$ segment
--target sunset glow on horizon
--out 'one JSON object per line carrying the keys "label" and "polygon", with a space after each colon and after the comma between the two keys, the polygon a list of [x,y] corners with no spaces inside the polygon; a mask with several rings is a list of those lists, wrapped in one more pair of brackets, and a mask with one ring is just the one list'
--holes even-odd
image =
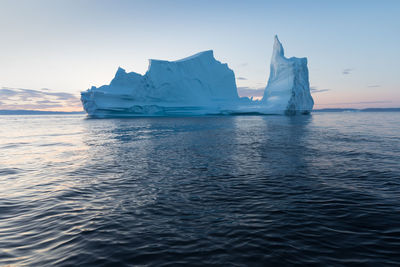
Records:
{"label": "sunset glow on horizon", "polygon": [[[227,64],[235,73],[239,95],[260,99],[267,84],[274,35],[279,34],[287,56],[307,57],[311,90],[316,109],[327,108],[337,108],[400,107],[400,82],[398,75],[399,52],[400,42],[398,12],[400,8],[400,1],[341,1],[327,2],[305,1],[204,1],[198,2],[178,0],[160,1],[95,1],[3,0],[0,12],[0,28],[4,42],[0,46],[0,109],[25,109],[55,111],[82,111],[79,94],[92,86],[109,85],[119,65],[129,72],[145,73],[148,68],[148,58],[175,60],[203,51],[212,49],[217,60]],[[63,98],[47,92],[65,94]]]}

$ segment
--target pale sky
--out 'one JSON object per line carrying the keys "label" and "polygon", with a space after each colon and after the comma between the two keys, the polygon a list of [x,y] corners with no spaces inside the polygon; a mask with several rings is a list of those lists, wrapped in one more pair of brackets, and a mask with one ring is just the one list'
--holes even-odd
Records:
{"label": "pale sky", "polygon": [[119,66],[143,74],[147,70],[149,58],[176,60],[201,51],[212,49],[217,60],[227,63],[235,73],[241,95],[259,95],[267,84],[274,34],[278,35],[285,49],[285,56],[308,57],[310,79],[316,108],[351,107],[357,108],[372,107],[400,107],[400,1],[369,1],[365,0],[355,1],[288,1],[180,0],[138,1],[118,0],[0,0],[0,109],[18,109],[81,110],[78,93],[93,86],[100,86],[110,82]]}

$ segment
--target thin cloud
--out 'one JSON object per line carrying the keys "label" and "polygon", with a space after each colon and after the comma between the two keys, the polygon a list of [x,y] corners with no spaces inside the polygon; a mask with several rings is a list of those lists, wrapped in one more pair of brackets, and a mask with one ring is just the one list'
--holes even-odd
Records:
{"label": "thin cloud", "polygon": [[35,104],[6,104],[1,106],[1,109],[4,110],[53,110],[56,108],[60,109],[61,111],[61,108],[65,108],[65,106],[61,104],[55,104],[51,105],[47,104],[42,104],[42,105],[34,103]]}
{"label": "thin cloud", "polygon": [[318,87],[313,86],[309,88],[311,89],[310,90],[312,94],[317,93],[325,92],[330,91],[332,90],[330,89],[318,89]]}
{"label": "thin cloud", "polygon": [[354,103],[361,104],[373,104],[388,103],[392,103],[392,101],[366,101],[362,102],[356,102]]}
{"label": "thin cloud", "polygon": [[258,88],[242,87],[238,87],[238,93],[240,97],[261,97],[265,94],[264,93],[265,88]]}
{"label": "thin cloud", "polygon": [[247,80],[247,78],[243,77],[238,77],[235,79],[240,80]]}
{"label": "thin cloud", "polygon": [[60,104],[60,102],[58,101],[44,100],[39,100],[41,101],[36,101],[36,103],[41,104]]}
{"label": "thin cloud", "polygon": [[42,98],[45,96],[54,96],[58,98],[56,99],[63,100],[74,100],[79,99],[74,95],[70,93],[62,92],[48,92],[51,90],[46,88],[45,91],[42,91],[30,89],[18,88],[2,87],[0,90],[0,97],[4,98],[13,97],[15,96],[20,98],[23,100],[28,100],[34,98]]}
{"label": "thin cloud", "polygon": [[369,85],[366,87],[373,88],[382,87],[379,85]]}
{"label": "thin cloud", "polygon": [[70,93],[62,92],[55,92],[50,89],[46,88],[42,90],[35,90],[31,89],[19,88],[2,87],[0,90],[0,95],[1,105],[0,109],[13,109],[11,110],[20,109],[47,110],[82,110],[81,104],[79,98],[75,95]]}
{"label": "thin cloud", "polygon": [[6,87],[2,87],[0,90],[0,97],[5,98],[17,95],[19,93],[15,91]]}
{"label": "thin cloud", "polygon": [[362,101],[358,102],[348,102],[336,103],[320,104],[323,105],[349,105],[366,104],[380,104],[393,103],[393,101]]}
{"label": "thin cloud", "polygon": [[44,94],[52,96],[56,96],[58,100],[72,100],[70,99],[74,100],[78,98],[74,95],[69,93],[62,92],[54,93],[47,93],[47,92]]}
{"label": "thin cloud", "polygon": [[351,68],[347,68],[343,70],[342,73],[343,75],[347,75],[351,74],[351,72],[355,69]]}
{"label": "thin cloud", "polygon": [[312,94],[317,93],[325,92],[330,91],[332,90],[330,89],[321,89],[317,90],[311,91]]}

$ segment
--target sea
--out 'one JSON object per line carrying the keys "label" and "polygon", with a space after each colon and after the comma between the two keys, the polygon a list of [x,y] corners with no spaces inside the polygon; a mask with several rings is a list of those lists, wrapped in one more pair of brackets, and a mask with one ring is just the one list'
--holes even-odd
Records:
{"label": "sea", "polygon": [[0,266],[290,266],[294,265],[329,266],[357,265],[376,266],[400,264],[400,112],[319,112],[300,116],[227,116],[91,119],[82,114],[68,115],[0,115]]}

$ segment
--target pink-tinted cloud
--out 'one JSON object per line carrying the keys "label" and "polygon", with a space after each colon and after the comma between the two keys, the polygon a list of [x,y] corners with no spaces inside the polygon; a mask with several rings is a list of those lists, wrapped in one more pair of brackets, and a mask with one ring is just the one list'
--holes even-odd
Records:
{"label": "pink-tinted cloud", "polygon": [[79,98],[75,95],[70,93],[62,92],[56,92],[50,89],[36,90],[31,89],[19,88],[2,87],[0,90],[0,109],[15,110],[22,109],[37,110],[60,111],[81,111],[82,107]]}

